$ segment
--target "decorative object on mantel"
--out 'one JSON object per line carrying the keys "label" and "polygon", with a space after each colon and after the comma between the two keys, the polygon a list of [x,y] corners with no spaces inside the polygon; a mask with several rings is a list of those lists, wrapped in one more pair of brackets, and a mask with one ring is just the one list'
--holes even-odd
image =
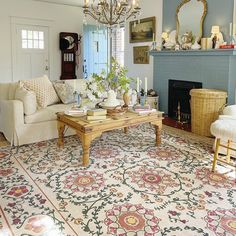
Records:
{"label": "decorative object on mantel", "polygon": [[194,43],[191,47],[192,50],[197,50],[201,49],[201,45],[198,44],[198,41],[200,41],[196,38]]}
{"label": "decorative object on mantel", "polygon": [[144,19],[133,21],[130,22],[130,43],[147,42],[155,42],[156,24],[156,18],[154,17],[150,17]]}
{"label": "decorative object on mantel", "polygon": [[149,64],[149,46],[136,46],[138,47],[133,47],[133,63],[136,64]]}
{"label": "decorative object on mantel", "polygon": [[169,37],[167,32],[162,32],[161,39],[162,37],[162,48],[165,49],[165,44],[168,39],[168,37]]}
{"label": "decorative object on mantel", "polygon": [[192,31],[192,35],[197,38],[198,38],[199,42],[197,43],[200,43],[200,38],[201,40],[203,29],[202,31],[203,25],[203,24],[207,11],[207,1],[205,0],[182,0],[176,11],[176,39],[177,43],[181,45],[181,38],[183,34],[187,32]]}
{"label": "decorative object on mantel", "polygon": [[201,41],[201,49],[203,50],[207,50],[212,49],[212,39],[210,38],[202,38]]}
{"label": "decorative object on mantel", "polygon": [[190,32],[187,32],[182,35],[181,40],[181,47],[183,50],[187,50],[191,49],[192,45],[193,37],[191,30]]}
{"label": "decorative object on mantel", "polygon": [[220,27],[216,25],[214,26],[212,26],[211,33],[212,33],[211,37],[212,41],[212,49],[218,49],[220,48],[220,44],[221,46],[224,42],[223,36],[221,32],[220,31]]}
{"label": "decorative object on mantel", "polygon": [[[166,39],[166,35],[165,34],[161,36],[164,37],[165,37],[165,42],[163,46],[163,49],[170,50],[174,50],[176,45],[176,39],[175,41],[176,34],[176,30],[174,30],[170,32],[167,38]],[[165,33],[167,32],[162,32]]]}

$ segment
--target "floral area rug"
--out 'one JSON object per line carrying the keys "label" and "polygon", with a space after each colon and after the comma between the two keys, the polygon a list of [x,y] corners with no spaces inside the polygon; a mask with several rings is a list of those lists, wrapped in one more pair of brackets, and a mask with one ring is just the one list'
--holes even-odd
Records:
{"label": "floral area rug", "polygon": [[7,146],[9,146],[10,145],[8,141],[6,141],[6,140],[2,133],[0,133],[0,147]]}
{"label": "floral area rug", "polygon": [[231,236],[236,235],[236,186],[233,177],[227,168],[217,166],[217,173],[211,173],[211,145],[189,135],[180,134],[167,131],[162,131],[162,145],[156,148],[154,131],[150,125],[131,128],[128,134],[124,134],[122,130],[118,130],[106,133],[92,142],[91,153],[91,164],[86,168],[81,165],[81,156],[82,150],[80,140],[75,136],[65,138],[65,149],[59,149],[55,140],[28,145],[15,149],[3,146],[0,150],[0,235],[6,235],[27,236],[31,235],[52,236],[92,236],[107,235],[130,236],[163,236],[167,235],[196,236],[204,235]]}

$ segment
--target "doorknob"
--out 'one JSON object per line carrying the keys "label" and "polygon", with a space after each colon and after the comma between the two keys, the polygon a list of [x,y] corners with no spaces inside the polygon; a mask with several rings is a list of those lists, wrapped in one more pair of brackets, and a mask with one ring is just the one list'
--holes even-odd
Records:
{"label": "doorknob", "polygon": [[49,67],[47,65],[45,68],[45,71],[48,71],[49,69]]}

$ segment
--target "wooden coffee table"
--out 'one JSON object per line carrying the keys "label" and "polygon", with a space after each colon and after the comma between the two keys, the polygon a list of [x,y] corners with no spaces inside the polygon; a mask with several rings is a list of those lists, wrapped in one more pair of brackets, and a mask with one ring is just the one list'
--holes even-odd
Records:
{"label": "wooden coffee table", "polygon": [[91,143],[95,138],[100,136],[103,132],[110,131],[116,129],[124,128],[124,132],[127,133],[128,131],[128,127],[135,125],[146,123],[150,123],[150,124],[154,125],[155,129],[156,137],[156,145],[159,145],[161,142],[161,136],[162,122],[163,118],[162,116],[163,112],[156,112],[148,114],[143,115],[139,115],[135,113],[128,112],[123,115],[119,117],[114,118],[110,120],[101,121],[94,123],[87,123],[83,117],[73,117],[66,115],[63,113],[57,113],[58,131],[59,138],[58,139],[58,147],[64,147],[64,137],[65,125],[75,130],[80,139],[82,143],[83,151],[83,165],[85,166],[89,165],[89,151]]}

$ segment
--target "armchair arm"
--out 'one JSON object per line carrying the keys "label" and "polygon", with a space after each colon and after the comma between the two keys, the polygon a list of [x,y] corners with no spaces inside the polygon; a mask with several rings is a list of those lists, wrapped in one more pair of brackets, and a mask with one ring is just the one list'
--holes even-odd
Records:
{"label": "armchair arm", "polygon": [[236,105],[231,105],[226,107],[225,107],[223,111],[223,115],[234,116],[236,116]]}
{"label": "armchair arm", "polygon": [[11,142],[15,134],[15,131],[17,127],[22,127],[24,124],[24,112],[23,103],[19,100],[0,100],[0,131],[2,131],[7,139],[7,140]]}
{"label": "armchair arm", "polygon": [[236,122],[236,115],[232,116],[233,115],[220,115],[219,118],[221,120],[235,120]]}

